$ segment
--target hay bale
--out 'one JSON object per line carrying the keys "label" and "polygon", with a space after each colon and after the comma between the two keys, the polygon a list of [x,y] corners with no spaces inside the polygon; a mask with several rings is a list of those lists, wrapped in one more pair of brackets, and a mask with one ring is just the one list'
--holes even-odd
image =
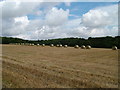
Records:
{"label": "hay bale", "polygon": [[33,42],[31,45],[32,46],[34,46]]}
{"label": "hay bale", "polygon": [[114,46],[113,45],[112,50],[117,50],[117,48],[118,47]]}
{"label": "hay bale", "polygon": [[79,45],[75,45],[74,48],[79,48]]}
{"label": "hay bale", "polygon": [[21,43],[21,45],[26,45],[23,43]]}
{"label": "hay bale", "polygon": [[34,46],[34,44],[32,43],[28,44],[31,46]]}
{"label": "hay bale", "polygon": [[92,46],[88,45],[87,44],[86,49],[91,49],[91,47]]}
{"label": "hay bale", "polygon": [[62,47],[62,44],[60,44],[59,47]]}
{"label": "hay bale", "polygon": [[33,44],[30,43],[29,45],[31,46]]}
{"label": "hay bale", "polygon": [[69,46],[65,45],[63,46],[66,48]]}
{"label": "hay bale", "polygon": [[39,44],[36,45],[39,46]]}
{"label": "hay bale", "polygon": [[59,47],[59,44],[57,44],[56,47]]}
{"label": "hay bale", "polygon": [[54,44],[49,45],[52,47],[54,47]]}
{"label": "hay bale", "polygon": [[82,44],[81,49],[85,49],[87,48],[83,45]]}
{"label": "hay bale", "polygon": [[42,44],[43,48],[45,45],[46,44]]}

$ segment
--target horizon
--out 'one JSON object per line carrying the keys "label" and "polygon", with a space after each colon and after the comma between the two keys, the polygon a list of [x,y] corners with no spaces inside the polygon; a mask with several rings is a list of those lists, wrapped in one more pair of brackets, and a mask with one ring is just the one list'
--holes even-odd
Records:
{"label": "horizon", "polygon": [[[67,39],[65,38],[59,38],[47,39],[43,39],[39,40],[41,39],[37,39],[31,40],[33,39],[30,40],[17,37],[4,37],[7,38],[15,38],[24,40],[33,41],[39,41],[37,40],[41,41],[44,40],[48,40],[61,39]],[[66,37],[69,38],[78,38],[87,40],[89,38],[101,38],[110,37],[115,38],[116,37],[120,37],[120,36],[104,36],[102,37],[90,37],[86,38],[80,37]],[[0,38],[5,38],[1,36],[0,36]]]}
{"label": "horizon", "polygon": [[6,37],[12,37],[30,40],[44,40],[48,39],[65,38],[74,37],[83,38],[94,37],[119,36],[118,33],[118,2],[37,2],[32,3],[28,2],[22,2],[18,1],[12,2],[4,1],[0,1],[0,9],[2,6],[2,32],[1,36]]}

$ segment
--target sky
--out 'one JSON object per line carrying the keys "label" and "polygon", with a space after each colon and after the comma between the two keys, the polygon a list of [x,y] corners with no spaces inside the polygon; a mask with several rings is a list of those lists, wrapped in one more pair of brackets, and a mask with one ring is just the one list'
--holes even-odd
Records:
{"label": "sky", "polygon": [[31,40],[38,40],[59,38],[76,37],[84,38],[93,37],[113,36],[118,36],[118,2],[81,2],[75,1],[77,2],[72,2],[72,0],[70,0],[66,2],[63,0],[63,2],[43,2],[45,1],[39,2],[25,2],[16,0],[12,1],[2,0],[0,3],[0,9],[2,12],[2,14],[0,14],[0,19],[2,22],[2,26],[0,34],[0,36],[14,37]]}

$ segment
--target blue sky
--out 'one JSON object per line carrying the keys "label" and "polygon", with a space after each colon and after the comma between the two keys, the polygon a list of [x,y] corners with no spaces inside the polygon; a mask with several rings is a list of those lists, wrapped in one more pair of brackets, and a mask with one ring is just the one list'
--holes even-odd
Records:
{"label": "blue sky", "polygon": [[[98,7],[101,7],[110,5],[117,4],[117,2],[72,2],[70,7],[68,7],[63,3],[60,5],[56,7],[61,8],[65,9],[63,10],[70,9],[70,13],[78,16],[81,16],[86,13],[90,10]],[[73,18],[72,16],[71,18]]]}
{"label": "blue sky", "polygon": [[[74,19],[78,17],[80,17],[84,14],[88,12],[89,10],[94,9],[100,7],[108,6],[118,4],[118,2],[71,2],[71,5],[70,6],[66,6],[65,3],[61,3],[61,4],[54,6],[58,8],[58,9],[63,8],[61,9],[65,10],[69,9],[70,10],[70,14],[74,16],[69,16],[69,19]],[[42,18],[43,20],[44,16],[36,16],[38,15],[29,14],[28,17],[30,19],[41,19]],[[40,10],[44,10],[44,8],[39,8]],[[49,4],[53,3],[55,2],[51,2]]]}

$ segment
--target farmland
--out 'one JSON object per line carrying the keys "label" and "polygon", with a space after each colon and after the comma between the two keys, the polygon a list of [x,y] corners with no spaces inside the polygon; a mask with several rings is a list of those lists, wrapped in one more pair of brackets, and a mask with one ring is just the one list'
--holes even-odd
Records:
{"label": "farmland", "polygon": [[71,47],[66,48],[62,47],[51,47],[47,46],[43,47],[39,46],[34,46],[14,45],[3,45],[2,48],[2,74],[3,88],[100,88],[98,87],[105,88],[117,88],[118,86],[118,76],[117,78],[118,72],[118,66],[117,68],[118,62],[118,51],[116,50],[102,48],[82,49],[78,49]]}

